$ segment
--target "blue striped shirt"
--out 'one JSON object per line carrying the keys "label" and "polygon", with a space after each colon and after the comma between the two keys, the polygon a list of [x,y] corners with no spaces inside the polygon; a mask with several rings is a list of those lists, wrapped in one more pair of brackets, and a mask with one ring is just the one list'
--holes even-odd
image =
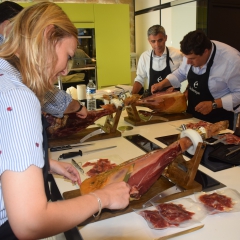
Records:
{"label": "blue striped shirt", "polygon": [[[42,145],[43,138],[42,135],[41,108],[40,102],[32,91],[21,82],[21,74],[11,65],[6,61],[0,58],[0,176],[4,173],[2,172],[9,170],[19,172],[25,171],[30,165],[34,165],[40,168],[44,167],[44,159]],[[0,186],[0,225],[4,223],[7,219],[7,215],[2,194],[2,189]]]}

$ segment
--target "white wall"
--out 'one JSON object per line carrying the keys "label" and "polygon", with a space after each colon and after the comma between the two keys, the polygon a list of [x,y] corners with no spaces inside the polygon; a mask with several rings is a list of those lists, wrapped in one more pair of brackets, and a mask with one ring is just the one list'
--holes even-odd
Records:
{"label": "white wall", "polygon": [[[137,55],[137,58],[139,58],[140,54],[145,51],[151,48],[150,44],[148,43],[147,36],[147,31],[150,26],[161,23],[160,22],[160,12],[158,11],[153,11],[155,12],[146,13],[135,17],[135,42],[136,40],[135,47]],[[136,0],[135,3],[135,11],[136,11],[148,8],[159,5],[160,0]]]}
{"label": "white wall", "polygon": [[159,5],[159,2],[161,1],[157,0],[135,0],[135,11],[137,11],[147,8]]}
{"label": "white wall", "polygon": [[148,13],[141,15],[135,17],[135,30],[136,52],[139,59],[140,54],[145,51],[149,49],[151,49],[151,45],[149,44],[147,35],[147,31],[152,25],[159,24],[160,22],[160,12],[158,11],[153,11],[155,12]]}

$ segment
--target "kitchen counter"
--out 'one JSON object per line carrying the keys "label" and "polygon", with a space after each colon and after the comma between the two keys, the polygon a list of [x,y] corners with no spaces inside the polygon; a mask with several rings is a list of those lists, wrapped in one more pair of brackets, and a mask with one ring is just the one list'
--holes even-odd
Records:
{"label": "kitchen counter", "polygon": [[[78,228],[84,240],[96,240],[101,239],[108,240],[145,240],[156,239],[177,232],[187,230],[184,228],[175,228],[163,230],[151,230],[143,218],[133,212],[130,213],[89,224]],[[224,213],[208,216],[200,223],[204,225],[204,227],[196,231],[176,237],[173,239],[183,240],[214,239],[223,240],[227,239],[238,240],[240,235],[239,220],[240,222],[240,212],[233,213]],[[118,164],[119,163],[146,153],[123,137],[112,138],[93,142],[95,144],[91,146],[82,147],[81,150],[86,151],[101,147],[116,145],[118,147],[110,149],[91,153],[87,153],[81,157],[75,157],[74,159],[78,162],[84,163],[90,160],[102,158],[109,158]],[[122,136],[140,134],[161,147],[165,148],[165,145],[154,138],[180,133],[177,128],[183,123],[196,122],[199,120],[196,119],[192,118],[188,119],[154,124],[141,126],[133,126],[133,129],[129,131],[122,132]],[[230,188],[235,189],[240,192],[240,186],[239,182],[240,170],[239,166],[216,172],[213,172],[200,164],[198,169]],[[78,189],[79,187],[59,176],[54,175],[54,179],[61,194],[69,191]],[[123,119],[126,114],[123,110],[118,126],[132,126]],[[58,159],[59,155],[66,151],[61,152],[51,152],[50,157],[54,159]],[[95,123],[103,124],[105,119],[106,118],[101,118]],[[83,181],[86,175],[80,174]],[[194,199],[194,195],[189,195],[190,198]],[[62,160],[66,162],[71,160]]]}

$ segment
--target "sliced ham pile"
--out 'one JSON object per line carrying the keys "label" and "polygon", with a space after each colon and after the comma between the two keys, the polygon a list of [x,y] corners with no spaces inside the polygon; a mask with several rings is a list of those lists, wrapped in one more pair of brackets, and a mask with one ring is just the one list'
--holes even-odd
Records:
{"label": "sliced ham pile", "polygon": [[213,193],[211,194],[204,194],[199,197],[199,201],[203,203],[209,210],[214,209],[215,209],[222,212],[225,211],[229,211],[233,207],[233,203],[231,198],[224,195],[222,195],[217,193]]}
{"label": "sliced ham pile", "polygon": [[147,221],[149,226],[154,229],[163,229],[174,226],[178,226],[186,221],[191,220],[193,215],[196,213],[194,213],[189,211],[188,212],[182,204],[166,203],[162,203],[155,206],[158,210],[144,210],[139,212],[139,216],[140,215]]}
{"label": "sliced ham pile", "polygon": [[164,229],[169,227],[173,225],[169,223],[160,215],[160,214],[158,210],[143,210],[145,211],[140,211],[139,214],[147,221],[150,226],[151,224],[151,228],[158,229]]}
{"label": "sliced ham pile", "polygon": [[192,219],[192,217],[195,213],[187,211],[182,204],[164,203],[156,206],[159,211],[161,216],[168,222],[172,224],[176,224],[178,225],[183,222],[188,220]]}
{"label": "sliced ham pile", "polygon": [[98,162],[87,162],[81,167],[85,167],[92,166],[92,167],[86,174],[91,177],[103,172],[104,172],[111,169],[117,165],[115,163],[111,163],[108,159],[100,159],[98,160],[96,161]]}

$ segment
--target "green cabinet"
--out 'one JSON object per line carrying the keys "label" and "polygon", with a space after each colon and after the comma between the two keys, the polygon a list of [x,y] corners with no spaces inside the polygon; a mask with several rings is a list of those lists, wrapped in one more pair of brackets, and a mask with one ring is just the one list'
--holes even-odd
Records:
{"label": "green cabinet", "polygon": [[[129,5],[125,4],[91,4],[69,3],[57,3],[66,13],[77,28],[95,28],[96,59],[97,61],[97,84],[98,88],[120,84],[131,84],[130,57],[130,30],[129,9]],[[24,8],[35,3],[21,3]]]}
{"label": "green cabinet", "polygon": [[97,69],[98,88],[120,84],[131,84],[130,57],[130,32],[129,9],[129,5],[123,4],[96,4],[94,6],[95,26]]}

